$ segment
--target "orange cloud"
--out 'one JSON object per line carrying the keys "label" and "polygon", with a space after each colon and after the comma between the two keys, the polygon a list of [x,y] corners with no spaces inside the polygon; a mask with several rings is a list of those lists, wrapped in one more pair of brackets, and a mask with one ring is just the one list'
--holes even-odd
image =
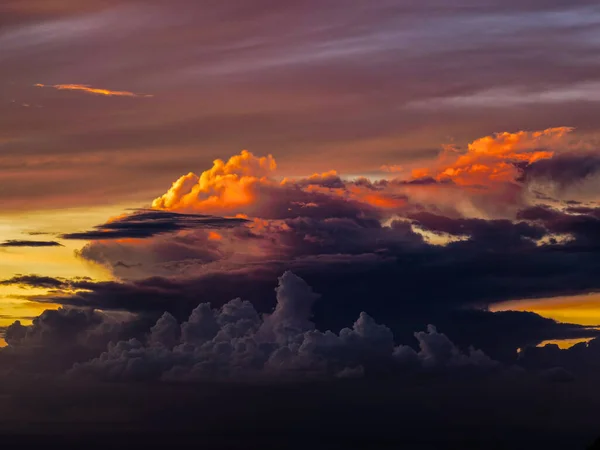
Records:
{"label": "orange cloud", "polygon": [[446,149],[438,162],[438,167],[434,169],[416,169],[412,171],[413,178],[419,178],[430,175],[439,181],[450,180],[460,185],[473,185],[478,184],[485,185],[495,182],[508,182],[513,181],[519,176],[518,163],[524,163],[529,164],[542,159],[552,158],[556,147],[564,144],[564,137],[574,129],[568,127],[559,127],[538,131],[521,131],[514,133],[504,132],[478,139],[469,144],[466,153],[456,157],[456,149]]}
{"label": "orange cloud", "polygon": [[[205,213],[224,215],[246,214],[252,217],[279,218],[300,213],[299,208],[310,215],[309,209],[328,204],[327,197],[369,205],[376,209],[394,213],[416,200],[420,203],[434,204],[442,210],[459,210],[468,216],[482,216],[484,211],[495,216],[510,215],[520,203],[521,190],[508,189],[521,173],[518,166],[553,157],[555,149],[565,146],[565,136],[573,130],[567,126],[537,131],[504,132],[480,138],[469,144],[466,153],[453,146],[446,146],[437,161],[429,167],[412,170],[412,178],[417,179],[430,177],[440,181],[452,181],[453,190],[446,185],[443,193],[435,186],[425,183],[372,183],[367,180],[346,181],[334,170],[298,179],[284,179],[278,182],[273,176],[277,166],[273,156],[258,157],[246,150],[226,161],[216,159],[211,168],[200,175],[191,172],[179,178],[165,194],[153,201],[152,208],[171,210],[189,210]],[[490,209],[489,189],[484,194],[479,187],[501,182],[506,188],[495,187],[494,207]]]}
{"label": "orange cloud", "polygon": [[335,170],[297,179],[286,178],[279,182],[272,177],[276,167],[276,163],[272,156],[258,157],[245,150],[238,155],[232,157],[226,162],[219,159],[214,161],[212,168],[204,172],[199,176],[191,172],[179,178],[165,194],[153,201],[152,208],[171,210],[190,210],[206,213],[217,213],[221,215],[247,214],[260,217],[281,217],[282,211],[292,211],[292,208],[317,208],[319,200],[315,203],[310,196],[306,197],[301,193],[321,195],[321,201],[327,197],[340,198],[344,200],[364,203],[374,207],[387,209],[401,207],[406,204],[405,199],[393,194],[376,190],[368,185],[343,181]]}
{"label": "orange cloud", "polygon": [[211,169],[203,172],[200,176],[190,173],[176,180],[167,193],[153,201],[152,205],[154,208],[175,210],[190,209],[201,211],[240,212],[234,210],[251,204],[255,201],[257,185],[271,185],[275,183],[267,177],[276,169],[276,162],[272,156],[258,157],[244,149],[240,154],[232,157],[226,162],[219,159],[215,160]]}
{"label": "orange cloud", "polygon": [[223,239],[222,235],[214,231],[210,231],[208,234],[208,239],[214,241],[219,241]]}
{"label": "orange cloud", "polygon": [[146,94],[137,94],[132,92],[126,91],[114,91],[106,89],[97,88],[93,88],[88,85],[71,84],[67,84],[47,85],[38,83],[33,86],[38,87],[49,87],[58,90],[80,91],[91,94],[105,96],[139,97],[152,97],[152,95]]}

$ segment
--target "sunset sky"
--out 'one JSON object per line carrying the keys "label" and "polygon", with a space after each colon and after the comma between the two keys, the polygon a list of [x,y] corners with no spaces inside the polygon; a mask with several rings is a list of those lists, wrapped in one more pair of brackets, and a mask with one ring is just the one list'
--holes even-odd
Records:
{"label": "sunset sky", "polygon": [[[600,6],[594,1],[480,0],[280,1],[262,0],[4,0],[0,2],[0,340],[10,370],[29,367],[40,373],[61,370],[127,380],[131,374],[126,355],[153,352],[159,343],[169,357],[160,370],[139,369],[157,379],[194,379],[218,363],[206,354],[205,335],[238,351],[240,338],[282,346],[281,327],[301,333],[287,342],[340,340],[345,346],[373,331],[390,338],[394,357],[428,361],[428,339],[446,338],[461,366],[483,364],[470,345],[495,364],[513,364],[519,350],[525,368],[538,366],[524,348],[557,342],[570,362],[568,348],[599,336],[600,330],[600,212]],[[286,346],[287,360],[275,349],[260,370],[294,370],[308,363]],[[327,359],[325,372],[342,376],[371,372],[367,364]],[[228,377],[250,369],[229,354]],[[36,351],[47,346],[57,352],[51,364]],[[254,324],[230,330],[237,313]],[[195,345],[193,364],[176,359]]]}

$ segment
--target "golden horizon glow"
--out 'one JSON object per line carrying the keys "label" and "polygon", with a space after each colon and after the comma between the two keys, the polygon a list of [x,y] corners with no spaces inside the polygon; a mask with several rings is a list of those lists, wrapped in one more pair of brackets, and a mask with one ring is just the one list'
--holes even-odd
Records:
{"label": "golden horizon glow", "polygon": [[511,310],[516,311],[529,311],[560,322],[571,323],[587,326],[596,326],[600,325],[600,293],[591,293],[582,295],[557,297],[541,299],[530,299],[506,301],[490,306],[490,311],[495,312]]}
{"label": "golden horizon glow", "polygon": [[[18,275],[36,274],[45,276],[70,278],[79,277],[90,277],[101,282],[111,280],[115,278],[107,269],[76,257],[74,252],[80,249],[81,242],[64,240],[61,247],[33,248],[22,247],[16,248],[0,248],[0,279],[8,279]],[[7,214],[0,214],[0,240],[24,239],[27,232],[44,233],[51,240],[57,240],[56,235],[88,228],[104,221],[109,214],[114,215],[115,210],[127,209],[130,205],[114,205],[109,207],[85,208],[23,212]],[[61,305],[49,303],[40,303],[27,300],[26,296],[43,296],[49,293],[47,289],[29,288],[24,289],[18,286],[0,286],[0,299],[2,303],[0,327],[5,327],[19,319],[25,326],[31,323],[30,317],[34,317],[48,309],[56,309]]]}
{"label": "golden horizon glow", "polygon": [[546,345],[557,345],[561,349],[567,349],[572,347],[577,344],[582,343],[586,343],[590,341],[595,338],[574,338],[570,339],[566,339],[546,340],[538,344],[537,347],[543,347]]}

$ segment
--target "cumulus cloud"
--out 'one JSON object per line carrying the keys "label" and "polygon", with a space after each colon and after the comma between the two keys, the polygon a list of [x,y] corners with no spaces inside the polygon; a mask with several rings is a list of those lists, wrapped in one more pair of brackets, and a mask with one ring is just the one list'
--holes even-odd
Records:
{"label": "cumulus cloud", "polygon": [[[67,373],[76,377],[110,380],[166,380],[177,381],[210,380],[303,379],[373,377],[428,372],[443,375],[465,370],[474,373],[498,372],[508,367],[469,345],[472,338],[502,357],[493,334],[504,334],[506,349],[514,349],[516,345],[534,344],[545,337],[586,335],[583,327],[557,323],[530,313],[489,313],[482,311],[450,317],[438,316],[461,342],[458,346],[433,325],[412,335],[416,340],[411,342],[406,334],[398,333],[408,345],[397,345],[393,330],[362,311],[351,326],[335,331],[317,327],[313,318],[315,307],[330,300],[323,299],[302,279],[289,271],[279,277],[275,307],[270,312],[267,304],[235,298],[215,307],[208,303],[198,304],[182,321],[177,310],[186,302],[176,301],[171,312],[158,313],[161,306],[168,306],[177,296],[172,292],[166,294],[163,303],[158,303],[149,315],[152,290],[140,296],[141,314],[136,315],[72,307],[49,311],[34,319],[32,326],[23,326],[18,320],[4,331],[8,347],[0,351],[0,359],[15,373]],[[540,350],[526,348],[517,361],[530,369],[542,371],[560,366],[578,373],[570,357],[563,357],[557,347],[548,364],[535,357]],[[132,291],[125,292],[121,297],[115,289],[111,295],[114,307],[122,307],[122,299],[132,300]],[[487,340],[481,338],[482,326],[490,333]],[[93,283],[82,281],[78,287],[91,287]],[[594,364],[590,350],[585,364]],[[189,305],[196,297],[198,290],[186,300]],[[520,338],[510,331],[514,328],[521,331]],[[153,288],[166,288],[165,281]],[[515,359],[507,358],[509,365]],[[114,288],[123,286],[115,282]]]}
{"label": "cumulus cloud", "polygon": [[258,157],[246,150],[227,161],[216,160],[212,168],[199,175],[190,173],[177,180],[168,192],[153,201],[153,206],[158,209],[230,215],[242,214],[263,219],[324,216],[326,207],[334,216],[343,211],[349,212],[353,209],[358,213],[384,220],[416,210],[425,210],[450,216],[512,219],[518,210],[535,202],[535,193],[548,189],[537,189],[547,176],[545,167],[560,166],[561,161],[581,160],[582,155],[586,162],[566,164],[567,166],[582,165],[579,169],[568,170],[569,184],[580,184],[594,172],[595,150],[578,156],[571,150],[582,145],[574,143],[570,138],[574,128],[556,127],[538,131],[502,132],[476,139],[468,145],[465,152],[455,145],[446,145],[439,158],[427,167],[413,169],[411,177],[401,177],[391,180],[370,181],[364,178],[351,181],[332,171],[312,175],[305,178],[276,180],[276,162],[272,156]]}
{"label": "cumulus cloud", "polygon": [[[401,322],[403,313],[426,315],[434,311],[446,312],[467,306],[485,306],[503,300],[586,293],[600,288],[595,273],[598,269],[595,209],[578,209],[579,213],[538,207],[523,210],[516,221],[455,218],[425,212],[409,214],[385,225],[375,218],[362,217],[353,209],[354,218],[300,217],[282,220],[254,220],[246,226],[220,231],[221,239],[213,240],[205,230],[193,230],[155,237],[140,244],[133,242],[91,242],[79,252],[80,256],[111,268],[123,281],[71,284],[66,292],[34,299],[70,305],[137,311],[177,311],[178,320],[189,313],[197,301],[196,292],[204,292],[217,308],[241,292],[262,312],[271,305],[268,294],[274,287],[274,279],[285,270],[292,270],[325,296],[326,300],[315,306],[316,321],[322,326],[339,330],[366,308],[377,319],[389,317]],[[538,219],[538,209],[552,219]],[[443,244],[432,244],[433,237],[438,236]],[[571,236],[568,240],[558,238],[562,233]]]}
{"label": "cumulus cloud", "polygon": [[556,127],[538,131],[501,132],[477,139],[470,143],[465,151],[454,145],[446,145],[439,158],[427,167],[413,169],[412,177],[400,176],[396,179],[371,181],[363,177],[352,181],[345,179],[336,171],[319,173],[303,178],[277,180],[276,175],[276,161],[271,155],[259,157],[245,150],[226,161],[214,160],[213,167],[198,175],[190,173],[178,179],[164,195],[154,200],[153,207],[161,210],[219,214],[229,216],[240,215],[268,220],[307,217],[369,216],[382,221],[418,210],[453,216],[513,219],[518,210],[535,202],[539,184],[548,178],[555,178],[546,167],[560,167],[562,160],[574,167],[561,176],[570,178],[569,185],[584,182],[594,171],[596,156],[594,149],[584,153],[575,153],[571,150],[584,145],[569,139],[574,128]]}
{"label": "cumulus cloud", "polygon": [[261,184],[268,186],[271,182],[266,178],[277,168],[274,158],[270,155],[266,157],[256,157],[251,153],[245,150],[238,155],[232,157],[226,162],[219,159],[215,160],[211,169],[203,172],[200,176],[190,173],[175,181],[169,191],[162,196],[154,200],[152,207],[176,210],[181,209],[190,209],[199,211],[224,210],[242,210],[254,201]]}
{"label": "cumulus cloud", "polygon": [[108,350],[98,357],[87,362],[76,364],[70,373],[76,376],[90,376],[113,380],[161,379],[173,380],[222,379],[251,379],[255,377],[345,377],[386,373],[401,370],[448,370],[466,368],[489,370],[498,368],[499,364],[481,352],[472,349],[467,353],[461,352],[445,335],[438,333],[435,327],[429,326],[426,332],[414,333],[420,347],[418,352],[407,346],[395,346],[392,331],[363,312],[350,328],[343,328],[339,333],[318,331],[310,318],[312,306],[318,297],[303,280],[289,271],[280,277],[277,289],[277,305],[272,313],[260,316],[250,302],[235,299],[216,309],[205,303],[200,304],[180,326],[172,315],[165,313],[152,328],[146,343],[135,339],[110,344]]}
{"label": "cumulus cloud", "polygon": [[3,366],[2,373],[8,372],[19,373],[62,374],[76,362],[89,360],[103,350],[110,341],[119,339],[124,336],[135,335],[143,321],[127,314],[104,313],[90,309],[68,308],[61,308],[57,310],[47,310],[33,320],[32,325],[24,327],[19,320],[6,328],[4,338],[8,346],[0,351],[0,360]]}
{"label": "cumulus cloud", "polygon": [[5,337],[8,347],[0,351],[0,360],[10,363],[11,370],[44,373],[68,373],[72,376],[117,380],[160,380],[243,379],[281,378],[285,379],[342,378],[422,371],[447,372],[467,369],[486,372],[501,368],[500,364],[477,350],[462,351],[434,326],[429,326],[425,332],[415,333],[416,347],[395,344],[392,331],[363,312],[350,328],[343,328],[338,332],[318,330],[311,319],[313,306],[319,297],[302,279],[289,271],[280,276],[276,294],[277,302],[273,312],[260,314],[250,302],[236,298],[215,309],[208,303],[200,303],[182,323],[167,311],[152,323],[147,318],[76,308],[64,308],[46,311],[34,320],[32,326],[23,326],[18,320],[6,329]]}
{"label": "cumulus cloud", "polygon": [[212,168],[203,172],[200,176],[190,173],[176,181],[168,192],[153,201],[153,208],[178,211],[215,212],[222,214],[243,214],[268,219],[277,219],[322,213],[325,208],[332,209],[330,214],[335,215],[346,210],[363,211],[371,210],[372,215],[378,209],[398,208],[405,205],[405,197],[387,193],[360,183],[345,183],[335,171],[317,174],[301,179],[285,179],[278,181],[273,177],[277,166],[273,156],[258,157],[245,150],[238,155],[231,157],[227,162],[215,160]]}
{"label": "cumulus cloud", "polygon": [[514,182],[520,176],[519,165],[535,163],[537,161],[552,158],[554,154],[554,150],[566,146],[565,136],[574,130],[569,127],[558,127],[539,131],[525,131],[496,133],[495,135],[482,137],[469,144],[467,150],[464,154],[456,155],[456,148],[447,149],[440,158],[437,168],[418,169],[414,174],[416,178],[431,176],[437,180],[449,180],[462,185],[487,185],[500,182]]}
{"label": "cumulus cloud", "polygon": [[[207,258],[198,257],[197,271],[212,270],[217,262],[221,270],[246,264],[268,264],[274,260],[292,265],[298,257],[323,258],[335,255],[383,254],[398,256],[399,252],[414,251],[441,253],[442,249],[432,249],[430,243],[447,245],[448,256],[464,258],[466,253],[475,258],[483,257],[482,250],[494,248],[505,253],[518,249],[528,252],[528,258],[538,259],[545,238],[554,245],[556,241],[550,235],[558,233],[557,227],[543,226],[519,216],[520,212],[536,205],[540,199],[531,195],[533,187],[526,177],[537,165],[569,157],[569,136],[573,130],[567,126],[536,131],[505,132],[483,137],[472,142],[465,153],[455,146],[447,146],[435,166],[417,171],[413,179],[382,180],[374,182],[365,179],[345,180],[335,170],[303,178],[275,180],[276,163],[272,156],[258,157],[246,150],[227,161],[216,160],[212,168],[198,176],[191,173],[177,180],[168,192],[154,201],[153,206],[163,210],[209,212],[246,217],[251,221],[245,227],[218,236],[218,252]],[[124,252],[113,250],[110,243],[99,245],[92,243],[81,254],[91,260],[111,266],[121,276],[129,276],[119,262],[131,265],[149,257],[145,252],[123,242]],[[157,256],[145,275],[163,275],[176,266],[174,258]],[[123,252],[140,253],[145,256],[129,261],[124,259]],[[194,271],[192,258],[185,256],[186,275]],[[589,172],[577,172],[583,177]]]}
{"label": "cumulus cloud", "polygon": [[[550,207],[534,202],[523,193],[529,186],[520,179],[497,178],[483,187],[470,178],[467,185],[448,177],[371,181],[364,179],[349,181],[333,171],[302,178],[277,180],[272,156],[258,157],[245,151],[227,161],[218,160],[199,176],[190,174],[175,182],[171,190],[154,202],[154,210],[143,210],[111,219],[84,236],[93,239],[78,252],[79,257],[108,267],[118,280],[98,283],[87,280],[57,280],[49,294],[29,299],[72,306],[160,314],[166,311],[179,323],[188,321],[201,291],[217,310],[242,292],[258,314],[268,314],[274,304],[270,295],[278,275],[290,269],[304,279],[326,299],[315,303],[313,321],[319,329],[330,329],[340,339],[339,331],[366,310],[377,321],[386,321],[393,331],[405,330],[412,319],[411,331],[432,321],[448,330],[448,317],[459,307],[482,307],[509,299],[578,294],[599,289],[595,233],[598,212],[586,203]],[[511,178],[542,162],[553,160],[570,129],[552,129],[538,132],[502,133],[472,142],[464,160],[456,148],[447,148],[451,166],[458,161],[510,164]],[[466,333],[457,333],[462,348],[473,342],[486,344],[485,352],[505,357],[518,346],[573,333],[581,336],[584,331],[536,324],[531,335],[520,335],[502,348],[480,334],[472,340]],[[268,325],[260,325],[262,338],[278,343],[276,331],[267,332]],[[171,342],[184,333],[168,326],[165,330]],[[338,368],[350,374],[370,369],[349,366]],[[491,213],[501,202],[511,209],[497,210],[498,218]],[[502,330],[510,329],[511,318],[505,320]],[[292,325],[306,333],[306,323]],[[167,316],[162,325],[174,325]],[[140,344],[144,350],[149,346],[143,339]],[[437,320],[425,320],[435,314]]]}
{"label": "cumulus cloud", "polygon": [[[572,130],[564,127],[534,132],[501,133],[474,141],[466,154],[456,156],[457,149],[448,147],[442,160],[452,153],[452,160],[446,168],[424,178],[374,182],[364,179],[349,182],[333,171],[298,179],[275,180],[276,163],[272,156],[258,157],[245,150],[227,161],[215,160],[212,168],[199,175],[190,173],[177,180],[168,192],[153,201],[153,206],[167,215],[180,211],[203,213],[216,213],[250,219],[245,229],[218,235],[205,247],[215,249],[207,255],[198,249],[196,258],[189,250],[182,254],[181,262],[189,269],[194,258],[200,267],[215,262],[231,266],[241,262],[288,258],[300,255],[345,254],[368,253],[423,241],[410,227],[411,214],[422,211],[455,218],[461,216],[482,218],[499,215],[506,219],[514,218],[515,212],[526,204],[522,189],[515,181],[521,164],[552,157],[554,148]],[[112,267],[119,276],[131,276],[136,273],[160,275],[177,266],[173,252],[166,256],[127,242],[111,243],[89,243],[79,254],[85,258]],[[68,238],[87,238],[153,236],[163,231],[176,231],[187,226],[188,216],[181,214],[185,221],[170,217],[136,223],[136,216],[122,220],[118,219],[89,232],[68,234]],[[471,185],[480,182],[474,178],[476,173],[498,182],[495,188],[482,190]],[[484,163],[507,172],[502,175],[480,170]],[[132,266],[141,267],[143,260],[153,262],[138,270],[123,270]],[[163,253],[168,246],[149,244]],[[178,239],[192,241],[189,236],[181,235]],[[395,224],[390,227],[382,227],[385,222]]]}

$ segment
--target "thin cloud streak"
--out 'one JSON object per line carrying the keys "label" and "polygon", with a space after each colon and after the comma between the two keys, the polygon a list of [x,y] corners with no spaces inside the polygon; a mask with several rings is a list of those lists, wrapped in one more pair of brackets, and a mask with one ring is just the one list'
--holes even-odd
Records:
{"label": "thin cloud streak", "polygon": [[71,84],[65,84],[47,85],[39,83],[33,86],[42,88],[49,87],[61,91],[65,90],[70,91],[80,91],[91,94],[105,96],[135,97],[150,98],[154,95],[146,94],[139,94],[127,91],[115,91],[107,89],[99,88],[94,88],[89,85]]}
{"label": "thin cloud streak", "polygon": [[0,247],[31,247],[35,248],[44,247],[62,247],[63,245],[58,242],[54,241],[43,241],[21,240],[8,240],[0,243]]}
{"label": "thin cloud streak", "polygon": [[600,83],[595,81],[556,87],[551,89],[537,90],[530,91],[522,87],[495,88],[459,96],[439,97],[406,103],[405,108],[410,109],[433,110],[441,108],[506,108],[533,105],[563,104],[570,102],[600,102],[599,89]]}

